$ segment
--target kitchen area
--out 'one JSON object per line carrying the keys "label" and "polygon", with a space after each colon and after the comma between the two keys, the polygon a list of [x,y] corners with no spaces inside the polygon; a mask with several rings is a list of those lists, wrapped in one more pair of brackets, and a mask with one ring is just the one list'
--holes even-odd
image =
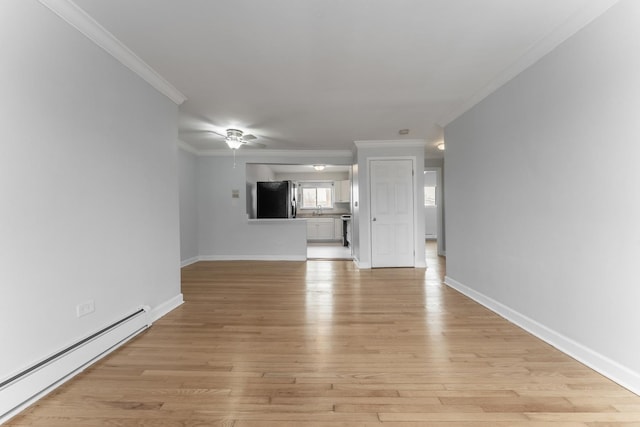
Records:
{"label": "kitchen area", "polygon": [[279,218],[306,222],[307,259],[352,259],[351,250],[351,185],[350,166],[316,165],[247,164],[247,211],[249,219],[266,220]]}

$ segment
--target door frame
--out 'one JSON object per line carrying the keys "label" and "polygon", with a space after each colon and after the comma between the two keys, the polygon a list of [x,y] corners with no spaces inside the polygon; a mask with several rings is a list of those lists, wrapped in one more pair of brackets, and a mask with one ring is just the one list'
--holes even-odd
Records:
{"label": "door frame", "polygon": [[436,172],[436,198],[437,206],[436,210],[437,222],[436,226],[437,230],[437,252],[439,256],[446,256],[445,250],[444,219],[444,208],[442,172],[442,167],[424,167],[424,171],[431,171]]}
{"label": "door frame", "polygon": [[[368,202],[367,217],[369,236],[369,257],[372,268],[373,252],[372,225],[372,208],[371,161],[390,160],[410,160],[412,165],[413,173],[412,172],[413,200],[413,237],[414,245],[413,268],[422,268],[426,267],[426,263],[424,255],[424,209],[422,209],[422,227],[419,227],[419,222],[420,204],[424,205],[423,195],[424,191],[419,185],[420,180],[424,186],[423,171],[424,167],[416,168],[418,159],[414,156],[404,156],[384,157],[368,157],[367,160],[367,192]],[[421,188],[421,193],[418,194],[417,188]],[[418,170],[420,174],[422,179],[418,178]],[[420,251],[419,245],[421,245],[422,251]],[[421,234],[421,238],[417,237]]]}

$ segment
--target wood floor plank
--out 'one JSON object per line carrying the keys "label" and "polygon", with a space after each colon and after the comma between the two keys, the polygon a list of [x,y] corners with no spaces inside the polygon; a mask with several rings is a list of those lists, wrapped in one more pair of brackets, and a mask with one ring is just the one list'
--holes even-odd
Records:
{"label": "wood floor plank", "polygon": [[153,327],[10,420],[6,426],[89,427],[106,426],[213,427],[415,427],[419,426],[466,427],[611,427],[640,426],[640,398],[584,366],[443,284],[444,260],[435,255],[435,245],[427,246],[429,269],[358,269],[349,261],[272,262],[225,261],[196,263],[182,270],[182,289],[186,303],[156,322]]}

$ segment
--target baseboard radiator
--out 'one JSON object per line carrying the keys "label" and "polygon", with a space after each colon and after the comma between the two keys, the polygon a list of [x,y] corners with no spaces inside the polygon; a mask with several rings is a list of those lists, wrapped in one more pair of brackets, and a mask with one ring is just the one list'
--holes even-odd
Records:
{"label": "baseboard radiator", "polygon": [[0,382],[0,423],[6,421],[38,399],[82,371],[91,364],[103,357],[150,326],[149,317],[149,307],[144,306],[94,333],[70,345]]}

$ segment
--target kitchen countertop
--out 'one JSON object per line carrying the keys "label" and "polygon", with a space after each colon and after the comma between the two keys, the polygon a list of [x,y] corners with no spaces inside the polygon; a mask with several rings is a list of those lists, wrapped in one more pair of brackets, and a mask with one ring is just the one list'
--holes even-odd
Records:
{"label": "kitchen countertop", "polygon": [[250,218],[246,220],[250,224],[257,224],[280,223],[289,223],[303,220],[307,218],[260,218],[258,219],[254,218]]}
{"label": "kitchen countertop", "polygon": [[346,214],[348,213],[338,213],[332,214],[334,213],[330,214],[323,214],[319,215],[305,214],[298,214],[297,213],[296,218],[302,219],[323,218],[330,218],[341,219],[341,216]]}

